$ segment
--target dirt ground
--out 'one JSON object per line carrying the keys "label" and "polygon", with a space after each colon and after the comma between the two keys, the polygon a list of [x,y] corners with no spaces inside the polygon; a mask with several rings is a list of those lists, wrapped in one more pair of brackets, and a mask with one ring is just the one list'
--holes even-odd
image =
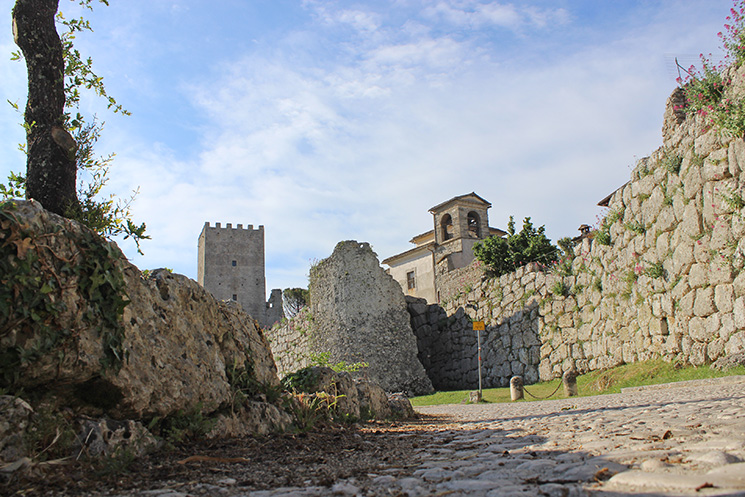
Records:
{"label": "dirt ground", "polygon": [[445,428],[440,419],[432,417],[423,417],[417,420],[402,422],[375,422],[356,425],[341,425],[329,426],[312,432],[185,443],[156,451],[131,461],[124,469],[121,461],[95,465],[80,461],[35,468],[0,479],[0,494],[9,496],[64,495],[107,495],[168,488],[175,491],[192,492],[197,484],[212,484],[229,479],[247,490],[259,490],[290,486],[330,486],[339,479],[354,477],[360,481],[379,475],[381,470],[403,474],[416,464],[416,449],[427,443],[426,433]]}

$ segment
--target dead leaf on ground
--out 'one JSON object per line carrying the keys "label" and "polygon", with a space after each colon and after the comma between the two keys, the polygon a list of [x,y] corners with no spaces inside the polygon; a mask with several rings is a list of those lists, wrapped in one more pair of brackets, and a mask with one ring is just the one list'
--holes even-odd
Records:
{"label": "dead leaf on ground", "polygon": [[604,467],[595,473],[594,478],[594,480],[599,482],[608,480],[613,476],[617,473],[616,472],[609,469],[610,468]]}
{"label": "dead leaf on ground", "polygon": [[701,485],[695,488],[695,491],[699,491],[706,488],[715,488],[717,487],[713,484],[709,482],[706,482]]}

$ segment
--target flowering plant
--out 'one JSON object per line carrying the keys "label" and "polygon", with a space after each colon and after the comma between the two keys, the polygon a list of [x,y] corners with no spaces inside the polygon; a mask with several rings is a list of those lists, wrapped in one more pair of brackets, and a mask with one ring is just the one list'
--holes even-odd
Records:
{"label": "flowering plant", "polygon": [[677,81],[683,88],[686,98],[686,104],[682,107],[687,113],[702,116],[705,120],[707,127],[715,127],[721,131],[727,131],[741,137],[745,134],[745,101],[727,98],[725,89],[732,84],[731,77],[726,76],[726,69],[731,66],[738,67],[745,61],[745,0],[739,0],[731,10],[724,27],[724,31],[718,33],[723,48],[726,53],[724,61],[718,65],[711,61],[711,53],[709,58],[701,54],[702,67],[700,70],[692,66],[687,70],[685,78],[679,77]]}
{"label": "flowering plant", "polygon": [[730,9],[730,15],[726,17],[726,21],[723,32],[719,32],[718,35],[722,42],[722,47],[730,58],[734,59],[733,63],[739,66],[745,59],[745,30],[742,29],[745,24],[745,0],[740,0],[739,4],[736,2],[734,7]]}

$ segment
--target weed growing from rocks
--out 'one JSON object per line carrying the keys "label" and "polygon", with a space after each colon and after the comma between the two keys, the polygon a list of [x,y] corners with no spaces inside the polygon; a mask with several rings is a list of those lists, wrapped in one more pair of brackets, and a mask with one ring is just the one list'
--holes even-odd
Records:
{"label": "weed growing from rocks", "polygon": [[735,211],[741,211],[745,206],[745,200],[741,192],[737,190],[733,190],[727,193],[719,192],[719,195],[729,208]]}
{"label": "weed growing from rocks", "polygon": [[338,397],[324,392],[317,392],[313,393],[301,393],[294,395],[292,400],[289,404],[290,413],[293,417],[293,421],[297,431],[304,432],[310,431],[320,423],[324,423],[330,419],[336,407],[338,401]]}
{"label": "weed growing from rocks", "polygon": [[661,163],[665,169],[669,172],[677,175],[680,171],[682,163],[683,157],[676,152],[664,149],[662,158]]}
{"label": "weed growing from rocks", "polygon": [[160,421],[156,421],[155,433],[162,437],[169,443],[178,443],[193,438],[202,438],[210,432],[216,423],[215,419],[204,415],[202,412],[203,405],[200,403],[187,410],[180,410]]}
{"label": "weed growing from rocks", "polygon": [[76,439],[76,433],[71,423],[58,411],[49,406],[41,405],[36,411],[32,417],[30,425],[24,436],[24,444],[27,452],[34,461],[44,461],[52,459],[70,457]]}
{"label": "weed growing from rocks", "polygon": [[662,278],[665,276],[666,272],[661,262],[657,262],[653,263],[648,263],[649,265],[643,270],[643,274],[650,277],[654,279],[658,278]]}
{"label": "weed growing from rocks", "polygon": [[369,366],[367,362],[358,362],[350,364],[344,361],[339,361],[335,363],[331,362],[329,352],[317,353],[319,354],[311,353],[310,355],[310,359],[313,366],[328,367],[337,372],[347,372],[351,373],[360,371],[360,370]]}
{"label": "weed growing from rocks", "polygon": [[631,221],[624,224],[625,228],[638,234],[643,234],[646,232],[646,228],[641,222],[637,221]]}
{"label": "weed growing from rocks", "polygon": [[571,294],[571,290],[569,286],[563,280],[559,280],[552,286],[550,290],[554,295],[566,297]]}

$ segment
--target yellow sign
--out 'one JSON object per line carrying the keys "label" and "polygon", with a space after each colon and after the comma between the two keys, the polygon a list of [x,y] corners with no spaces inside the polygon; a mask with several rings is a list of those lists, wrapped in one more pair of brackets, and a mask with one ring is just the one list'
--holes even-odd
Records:
{"label": "yellow sign", "polygon": [[476,331],[485,331],[485,325],[484,321],[473,321],[473,330]]}

